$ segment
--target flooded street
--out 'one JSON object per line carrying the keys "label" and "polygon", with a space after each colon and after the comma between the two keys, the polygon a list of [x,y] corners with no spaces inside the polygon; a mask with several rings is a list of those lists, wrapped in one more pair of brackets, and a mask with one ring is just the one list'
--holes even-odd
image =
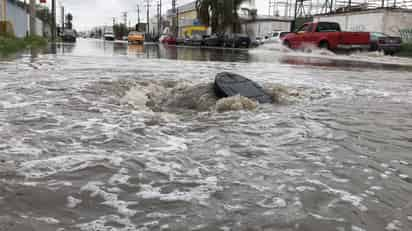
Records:
{"label": "flooded street", "polygon": [[[151,45],[140,46],[81,39],[76,45],[58,44],[55,53],[26,53],[0,60],[0,231],[66,231],[203,230],[349,231],[412,230],[412,76],[410,59],[357,54],[349,56],[328,54],[321,51],[311,54],[286,51],[282,48],[269,49],[265,47],[252,50],[208,49]],[[213,88],[214,76],[223,71],[235,72],[258,82],[272,96],[275,103],[247,107],[240,97],[226,102],[215,98]]]}

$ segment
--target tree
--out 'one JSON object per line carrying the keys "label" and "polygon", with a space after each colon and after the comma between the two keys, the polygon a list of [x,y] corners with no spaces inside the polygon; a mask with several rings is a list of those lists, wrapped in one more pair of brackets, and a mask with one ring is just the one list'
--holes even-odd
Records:
{"label": "tree", "polygon": [[126,25],[121,23],[119,24],[115,24],[113,27],[114,34],[117,39],[121,39],[123,37],[128,35],[128,29]]}
{"label": "tree", "polygon": [[251,2],[248,0],[196,0],[196,7],[199,19],[204,25],[212,27],[212,33],[220,32],[224,32],[227,28],[231,26],[233,32],[238,32],[240,29],[240,23],[239,18],[238,11],[241,5],[246,2]]}
{"label": "tree", "polygon": [[66,24],[65,28],[68,29],[72,29],[73,26],[72,25],[73,15],[70,13],[69,12],[66,16]]}

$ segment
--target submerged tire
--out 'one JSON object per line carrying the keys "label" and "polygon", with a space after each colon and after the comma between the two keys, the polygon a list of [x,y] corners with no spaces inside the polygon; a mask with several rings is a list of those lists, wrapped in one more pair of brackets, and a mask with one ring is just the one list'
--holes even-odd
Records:
{"label": "submerged tire", "polygon": [[319,44],[319,48],[322,49],[330,50],[329,43],[326,41],[321,41]]}
{"label": "submerged tire", "polygon": [[283,43],[284,46],[290,49],[292,49],[290,42],[287,40],[286,39]]}

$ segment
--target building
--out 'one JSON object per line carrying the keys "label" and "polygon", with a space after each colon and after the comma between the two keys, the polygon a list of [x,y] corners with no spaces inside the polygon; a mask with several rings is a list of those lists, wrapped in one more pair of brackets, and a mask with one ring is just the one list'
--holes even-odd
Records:
{"label": "building", "polygon": [[[10,21],[13,26],[13,29],[16,37],[24,37],[30,33],[29,19],[29,15],[24,7],[21,3],[19,4],[15,1],[11,0],[7,0],[6,15],[7,21]],[[36,35],[42,36],[50,34],[50,27],[43,23],[40,19],[36,18]],[[3,12],[3,4],[0,4],[1,8],[0,12]],[[4,15],[1,15],[0,19],[3,19]]]}
{"label": "building", "polygon": [[255,18],[243,18],[241,25],[242,33],[248,34],[250,38],[260,37],[264,37],[273,31],[290,31],[291,26],[293,22],[293,18],[287,17],[265,16],[258,16]]}
{"label": "building", "polygon": [[194,1],[181,6],[177,8],[178,16],[178,20],[177,18],[178,24],[178,37],[184,37],[184,31],[185,31],[191,27],[200,26],[202,26],[198,18],[196,6],[196,1]]}
{"label": "building", "polygon": [[381,8],[379,9],[369,9],[358,11],[349,11],[340,13],[336,13],[328,15],[318,15],[314,17],[314,21],[323,21],[336,22],[341,25],[342,30],[349,31],[381,32],[393,36],[401,36],[405,42],[412,42],[412,9],[388,8]]}
{"label": "building", "polygon": [[[241,33],[247,34],[253,39],[257,36],[264,36],[273,31],[277,30],[286,31],[290,31],[292,20],[290,17],[257,16],[255,17],[251,15],[251,12],[257,13],[254,1],[252,0],[251,2],[245,5],[242,5],[239,11],[239,14],[241,22]],[[192,27],[203,27],[198,18],[196,6],[196,0],[187,4],[181,6],[177,8],[178,22],[178,37],[184,37],[184,31],[185,31]],[[167,13],[167,18],[171,23],[173,20],[173,13],[171,9]],[[209,27],[208,31],[209,35],[211,33],[211,29]],[[230,31],[231,27],[227,29]]]}

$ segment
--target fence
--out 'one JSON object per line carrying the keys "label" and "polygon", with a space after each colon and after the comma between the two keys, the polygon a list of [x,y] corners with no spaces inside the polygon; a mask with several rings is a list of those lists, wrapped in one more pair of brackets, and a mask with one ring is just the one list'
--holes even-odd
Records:
{"label": "fence", "polygon": [[401,37],[403,42],[408,43],[412,43],[412,29],[401,29],[403,30],[399,30],[400,34]]}

